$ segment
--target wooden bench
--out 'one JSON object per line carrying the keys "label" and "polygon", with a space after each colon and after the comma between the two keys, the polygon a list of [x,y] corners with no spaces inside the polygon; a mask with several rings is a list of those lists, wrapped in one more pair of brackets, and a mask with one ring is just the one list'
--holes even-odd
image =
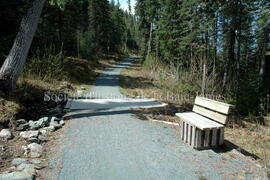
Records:
{"label": "wooden bench", "polygon": [[223,103],[205,98],[196,96],[195,103],[193,108],[193,112],[181,113],[175,114],[181,119],[180,126],[180,135],[182,140],[187,143],[191,146],[196,149],[204,149],[218,146],[223,144],[224,140],[224,125],[226,125],[231,109],[235,106],[229,104]]}

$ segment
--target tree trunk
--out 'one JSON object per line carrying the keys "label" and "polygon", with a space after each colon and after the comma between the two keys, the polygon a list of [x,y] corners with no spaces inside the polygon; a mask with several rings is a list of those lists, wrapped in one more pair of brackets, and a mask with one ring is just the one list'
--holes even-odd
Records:
{"label": "tree trunk", "polygon": [[206,73],[207,69],[206,68],[206,63],[204,59],[203,68],[203,74],[202,78],[203,76],[202,80],[201,93],[203,95],[205,95],[205,91],[206,81]]}
{"label": "tree trunk", "polygon": [[237,40],[238,38],[237,51],[236,67],[236,104],[238,104],[239,100],[240,83],[240,67],[241,51],[241,30],[240,28],[238,36]]}
{"label": "tree trunk", "polygon": [[266,67],[265,69],[266,64],[265,66],[266,62],[265,60],[266,58],[266,54],[265,54],[268,49],[267,50],[268,40],[268,35],[270,31],[266,26],[263,30],[264,37],[263,42],[262,52],[260,66],[260,73],[261,79],[265,79],[264,78]]}
{"label": "tree trunk", "polygon": [[218,35],[218,16],[216,13],[215,17],[214,26],[214,55],[213,70],[213,75],[215,79],[216,77],[216,67],[217,55],[217,51]]}
{"label": "tree trunk", "polygon": [[62,12],[60,8],[58,8],[58,34],[59,38],[58,36],[59,40],[59,43],[60,47],[61,47],[63,43],[62,40],[63,40],[62,35],[63,24],[62,23]]}
{"label": "tree trunk", "polygon": [[152,48],[151,50],[152,40],[153,29],[153,25],[151,22],[150,27],[150,32],[148,44],[147,55],[147,59],[148,59],[150,55]]}
{"label": "tree trunk", "polygon": [[78,27],[77,31],[76,35],[77,33],[77,57],[80,58],[80,31]]}
{"label": "tree trunk", "polygon": [[39,20],[44,4],[45,0],[34,0],[32,5],[33,6],[28,9],[27,13],[22,19],[19,31],[15,39],[13,46],[0,71],[0,89],[4,91],[5,92],[11,92],[15,89],[16,83],[23,69],[32,41],[38,25]]}
{"label": "tree trunk", "polygon": [[156,60],[160,59],[159,58],[159,38],[156,34]]}

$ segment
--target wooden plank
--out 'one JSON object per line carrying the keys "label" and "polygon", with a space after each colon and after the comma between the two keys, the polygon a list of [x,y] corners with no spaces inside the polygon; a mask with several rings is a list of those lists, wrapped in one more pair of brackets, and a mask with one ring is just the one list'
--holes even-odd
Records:
{"label": "wooden plank", "polygon": [[198,149],[202,147],[202,142],[201,144],[202,136],[201,138],[202,134],[202,131],[198,129],[197,132],[196,137],[197,135],[197,143],[196,148]]}
{"label": "wooden plank", "polygon": [[184,142],[187,142],[187,137],[188,133],[187,135],[188,131],[187,132],[188,128],[188,123],[185,123],[184,137]]}
{"label": "wooden plank", "polygon": [[208,126],[209,128],[204,128],[207,129],[220,128],[225,126],[217,122],[213,121],[213,120],[203,116],[194,112],[193,113],[189,113],[185,114],[191,119],[195,119],[192,121],[195,121],[197,123],[199,120],[200,122],[201,123],[206,127]]}
{"label": "wooden plank", "polygon": [[195,112],[199,114],[207,117],[215,121],[225,125],[227,121],[228,117],[225,115],[215,112],[212,111],[201,107],[196,105],[194,105],[193,110]]}
{"label": "wooden plank", "polygon": [[193,126],[189,125],[188,134],[188,144],[191,145],[191,141],[192,131],[192,127]]}
{"label": "wooden plank", "polygon": [[186,125],[186,122],[183,121],[183,141],[185,141],[185,134],[186,130],[185,132]]}
{"label": "wooden plank", "polygon": [[182,121],[188,122],[190,124],[197,127],[198,128],[202,130],[209,129],[225,127],[222,124],[218,123],[200,115],[193,112],[189,112],[187,113],[177,113],[176,116],[180,117]]}
{"label": "wooden plank", "polygon": [[193,126],[192,131],[192,139],[191,146],[194,147],[195,147],[195,144],[196,140],[195,142],[196,138],[196,128],[197,127]]}
{"label": "wooden plank", "polygon": [[182,142],[184,139],[184,130],[185,122],[183,120],[181,123],[181,130],[180,135]]}
{"label": "wooden plank", "polygon": [[213,146],[217,146],[217,129],[213,129],[212,132],[212,141],[211,145]]}
{"label": "wooden plank", "polygon": [[229,114],[230,110],[233,106],[233,105],[228,104],[213,100],[201,97],[199,97],[197,96],[195,100],[195,105],[196,105],[207,108],[208,109],[221,113],[225,114]]}
{"label": "wooden plank", "polygon": [[210,134],[210,130],[205,130],[205,134],[204,143],[204,147],[209,147],[209,141],[210,137],[209,139]]}
{"label": "wooden plank", "polygon": [[224,128],[221,128],[220,131],[220,136],[218,137],[220,137],[219,141],[219,145],[223,145],[224,141]]}

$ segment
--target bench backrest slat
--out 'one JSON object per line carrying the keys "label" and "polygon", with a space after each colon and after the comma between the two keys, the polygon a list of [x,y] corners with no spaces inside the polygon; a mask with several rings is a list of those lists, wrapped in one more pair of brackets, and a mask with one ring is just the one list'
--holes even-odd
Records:
{"label": "bench backrest slat", "polygon": [[227,118],[227,116],[220,113],[215,112],[199,106],[195,105],[194,104],[193,111],[195,112],[211,119],[215,121],[225,125],[227,121],[228,116]]}
{"label": "bench backrest slat", "polygon": [[209,99],[197,96],[195,100],[195,105],[194,103],[193,111],[200,115],[204,116],[224,125],[226,124],[228,119],[228,114],[229,116],[231,109],[235,106],[228,104],[224,103]]}
{"label": "bench backrest slat", "polygon": [[224,103],[209,99],[201,97],[196,97],[195,101],[195,105],[197,105],[208,109],[213,111],[221,113],[226,115],[229,114],[230,110],[232,106],[232,105]]}

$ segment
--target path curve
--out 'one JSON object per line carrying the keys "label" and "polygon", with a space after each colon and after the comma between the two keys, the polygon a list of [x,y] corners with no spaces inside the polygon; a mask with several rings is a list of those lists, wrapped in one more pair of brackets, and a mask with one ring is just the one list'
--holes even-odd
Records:
{"label": "path curve", "polygon": [[[86,109],[89,104],[77,109],[75,104],[71,122],[59,142],[59,147],[53,150],[58,150],[50,160],[50,167],[45,176],[48,179],[71,180],[178,180],[185,179],[189,180],[196,179],[230,179],[234,177],[245,179],[254,179],[258,177],[261,179],[266,179],[263,170],[247,159],[234,152],[226,153],[219,153],[212,150],[200,151],[192,149],[180,141],[176,131],[172,128],[168,128],[162,125],[156,125],[148,121],[143,121],[134,117],[130,109],[121,105],[116,108],[110,108]],[[106,70],[98,79],[95,87],[92,92],[97,92],[102,99],[112,95],[122,97],[118,86],[120,70],[131,63],[133,59],[126,59],[121,63],[112,68]]]}

